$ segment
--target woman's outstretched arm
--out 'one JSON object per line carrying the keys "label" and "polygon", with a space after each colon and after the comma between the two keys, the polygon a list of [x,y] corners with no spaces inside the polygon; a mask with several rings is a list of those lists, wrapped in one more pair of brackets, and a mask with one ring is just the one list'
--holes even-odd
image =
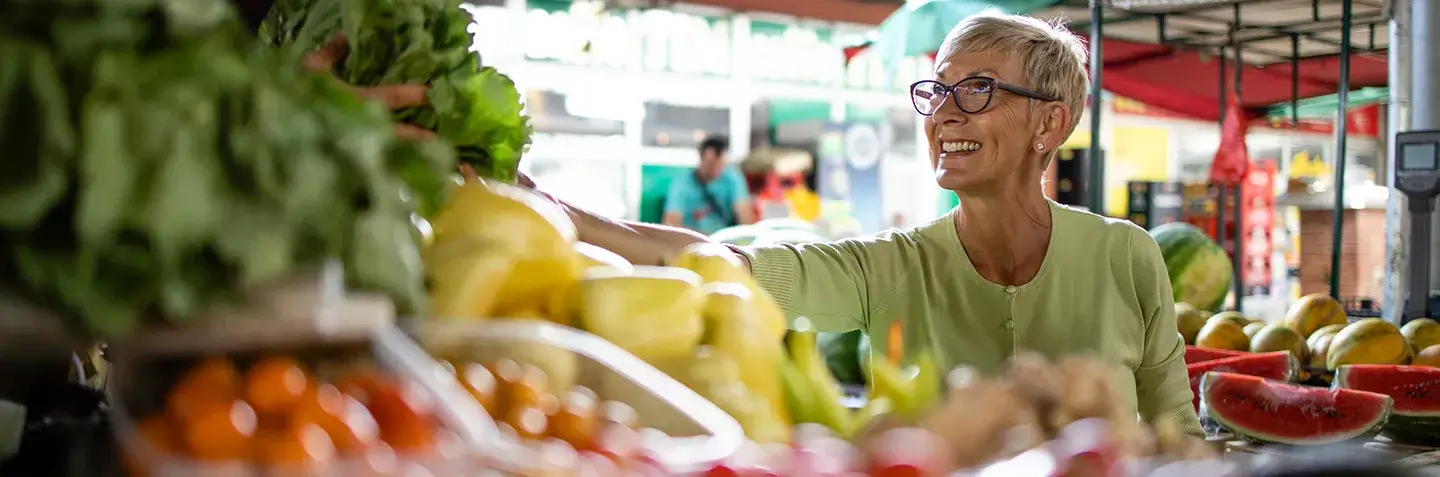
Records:
{"label": "woman's outstretched arm", "polygon": [[[666,259],[694,243],[710,241],[705,235],[683,228],[607,218],[593,213],[581,207],[574,206],[539,190],[528,176],[521,174],[518,183],[545,197],[561,207],[576,227],[579,240],[608,250],[621,256],[631,263],[639,265],[662,265]],[[462,170],[462,174],[473,178],[473,171]]]}

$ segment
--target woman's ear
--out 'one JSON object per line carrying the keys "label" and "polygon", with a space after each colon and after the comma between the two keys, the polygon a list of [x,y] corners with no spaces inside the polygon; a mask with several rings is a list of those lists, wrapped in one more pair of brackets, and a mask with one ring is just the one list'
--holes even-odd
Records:
{"label": "woman's ear", "polygon": [[1044,104],[1040,109],[1039,122],[1036,126],[1036,140],[1039,144],[1043,144],[1045,150],[1052,150],[1065,140],[1066,130],[1070,124],[1071,112],[1065,104],[1057,101]]}

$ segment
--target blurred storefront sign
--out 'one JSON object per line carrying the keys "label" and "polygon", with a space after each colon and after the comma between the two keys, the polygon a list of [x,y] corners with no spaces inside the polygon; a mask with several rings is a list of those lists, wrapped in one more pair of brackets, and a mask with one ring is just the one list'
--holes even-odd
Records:
{"label": "blurred storefront sign", "polygon": [[[529,60],[554,61],[576,65],[704,75],[729,75],[732,71],[732,29],[728,18],[700,16],[663,10],[602,11],[602,3],[593,1],[543,0],[530,0],[524,18],[515,20],[524,22],[525,40],[524,56]],[[485,15],[514,15],[511,10],[492,9],[483,11]]]}
{"label": "blurred storefront sign", "polygon": [[[886,78],[877,54],[862,53],[847,63],[843,53],[846,42],[865,30],[814,24],[750,21],[748,36],[736,37],[734,22],[728,16],[708,16],[658,9],[604,11],[595,0],[529,0],[524,13],[504,7],[477,5],[470,7],[477,20],[476,37],[482,55],[503,51],[533,61],[625,70],[711,76],[732,76],[741,61],[756,81],[819,86],[864,91],[900,91],[906,88],[930,62],[926,57],[907,58],[893,78]],[[508,52],[506,48],[518,48],[505,35],[518,35],[524,38],[519,52]]]}

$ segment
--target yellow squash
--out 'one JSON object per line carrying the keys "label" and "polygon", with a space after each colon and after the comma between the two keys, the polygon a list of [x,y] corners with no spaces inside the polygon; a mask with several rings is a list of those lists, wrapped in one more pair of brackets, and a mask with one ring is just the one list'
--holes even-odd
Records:
{"label": "yellow squash", "polygon": [[756,324],[762,327],[773,339],[778,341],[784,337],[787,330],[787,325],[784,313],[774,302],[772,298],[754,279],[746,268],[740,257],[727,247],[720,244],[703,242],[689,245],[669,261],[671,265],[693,271],[699,275],[704,283],[735,283],[744,286],[752,293],[757,313]]}
{"label": "yellow squash", "polygon": [[573,298],[579,323],[582,328],[646,360],[671,358],[689,355],[699,343],[704,332],[704,323],[701,313],[705,298],[699,276],[687,270],[671,267],[638,266],[629,274],[603,267],[594,267],[587,270],[576,286]]}
{"label": "yellow squash", "polygon": [[572,244],[576,239],[575,226],[556,204],[526,189],[495,182],[470,182],[453,190],[444,207],[431,222],[435,242],[442,242],[459,237],[481,240],[494,252],[509,254],[518,259],[548,259],[572,254]]}
{"label": "yellow squash", "polygon": [[706,298],[703,314],[708,332],[708,344],[720,352],[732,356],[737,362],[741,370],[741,381],[753,392],[767,399],[775,410],[786,410],[779,365],[783,351],[782,341],[773,339],[763,327],[756,326],[758,315],[752,293],[745,287],[732,283],[713,283],[705,286]]}
{"label": "yellow squash", "polygon": [[471,319],[477,317],[488,317],[494,306],[502,284],[514,268],[514,261],[504,256],[473,252],[484,247],[478,241],[462,240],[452,240],[426,250],[423,256],[430,285],[431,314],[442,319]]}

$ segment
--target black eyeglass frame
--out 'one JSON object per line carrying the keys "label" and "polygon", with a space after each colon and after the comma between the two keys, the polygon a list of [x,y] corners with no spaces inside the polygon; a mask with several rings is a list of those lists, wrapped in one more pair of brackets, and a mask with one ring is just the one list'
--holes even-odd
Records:
{"label": "black eyeglass frame", "polygon": [[[941,82],[932,80],[922,80],[914,82],[910,86],[909,91],[913,108],[920,114],[927,117],[933,115],[939,108],[927,114],[920,110],[919,106],[915,101],[916,97],[915,88],[925,83],[932,83],[938,85],[944,89],[944,93],[955,105],[959,110],[968,114],[977,114],[986,110],[994,98],[994,88],[1003,91],[1032,99],[1048,102],[1058,101],[1057,99],[1030,89],[999,81],[993,78],[985,76],[970,76],[962,79],[949,86]],[[988,81],[993,88],[989,93],[985,102],[981,107],[974,111],[967,111],[954,93],[959,84],[978,79]]]}

